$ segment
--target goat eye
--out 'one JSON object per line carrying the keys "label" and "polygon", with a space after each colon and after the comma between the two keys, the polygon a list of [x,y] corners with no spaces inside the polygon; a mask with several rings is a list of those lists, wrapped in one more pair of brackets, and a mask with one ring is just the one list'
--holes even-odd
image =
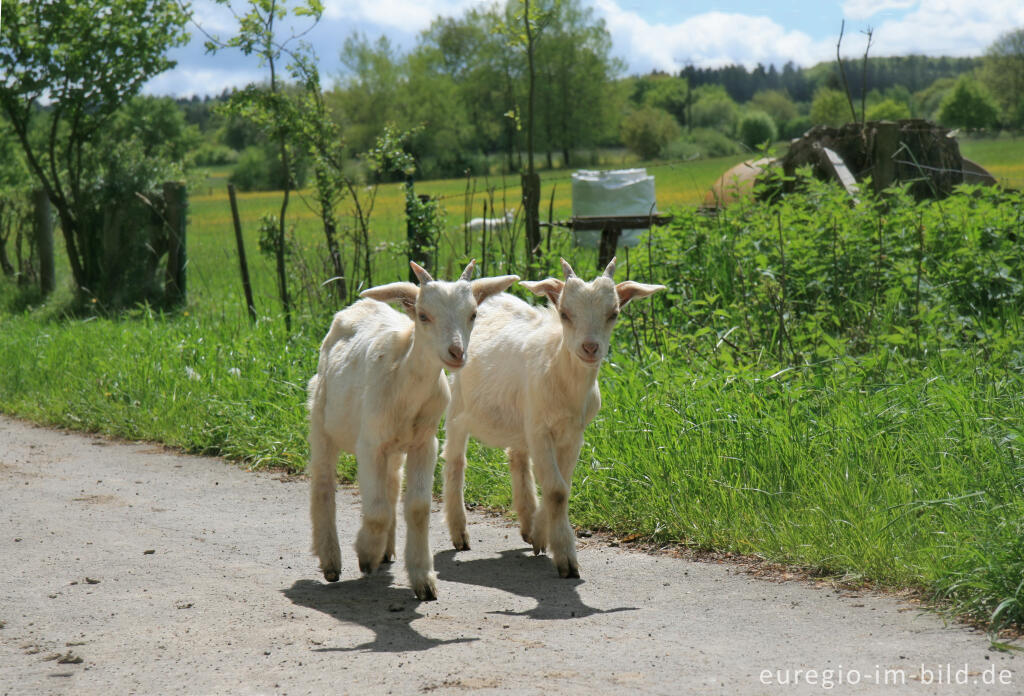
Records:
{"label": "goat eye", "polygon": [[429,317],[424,313],[420,313],[419,316],[419,320],[424,323],[430,322],[429,321]]}
{"label": "goat eye", "polygon": [[470,317],[470,321],[473,322],[477,318],[477,314],[475,311]]}
{"label": "goat eye", "polygon": [[611,313],[608,318],[608,322],[613,322],[618,319],[619,313],[618,311]]}
{"label": "goat eye", "polygon": [[567,313],[563,311],[560,314],[562,320],[567,322],[571,321]]}

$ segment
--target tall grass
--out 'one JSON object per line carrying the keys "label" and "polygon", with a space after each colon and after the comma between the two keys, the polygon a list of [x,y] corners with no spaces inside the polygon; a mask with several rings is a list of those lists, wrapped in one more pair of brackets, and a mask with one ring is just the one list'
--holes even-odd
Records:
{"label": "tall grass", "polygon": [[[746,202],[715,218],[677,207],[675,222],[629,253],[630,276],[667,284],[669,290],[627,310],[600,378],[605,406],[590,428],[574,480],[571,514],[576,524],[705,548],[728,549],[867,581],[923,588],[994,627],[1024,625],[1021,580],[1024,576],[1024,343],[1020,316],[1024,305],[1024,197],[971,189],[941,202],[916,204],[898,192],[851,207],[841,190],[816,185],[773,206]],[[330,308],[310,305],[289,336],[274,313],[272,279],[259,286],[262,319],[250,327],[240,298],[228,225],[215,203],[193,196],[191,301],[185,312],[163,316],[144,307],[120,316],[63,317],[57,300],[46,307],[0,312],[0,409],[35,420],[136,438],[158,439],[191,451],[219,453],[260,465],[306,466],[304,383],[313,372]],[[472,446],[467,499],[507,507],[511,488],[502,453]],[[0,303],[10,308],[23,301],[11,287],[0,284]],[[583,276],[593,259],[564,245]],[[315,257],[315,227],[294,235]],[[401,272],[397,252],[392,271],[382,250],[381,282]],[[268,264],[256,256],[254,277],[272,277]],[[346,456],[340,471],[351,479],[354,462]]]}

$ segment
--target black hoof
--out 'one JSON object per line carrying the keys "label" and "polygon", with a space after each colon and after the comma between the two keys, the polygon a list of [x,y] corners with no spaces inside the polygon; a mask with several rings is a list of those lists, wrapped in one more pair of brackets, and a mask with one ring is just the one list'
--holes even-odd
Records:
{"label": "black hoof", "polygon": [[340,576],[338,571],[332,570],[325,570],[323,573],[324,577],[327,582],[337,582]]}

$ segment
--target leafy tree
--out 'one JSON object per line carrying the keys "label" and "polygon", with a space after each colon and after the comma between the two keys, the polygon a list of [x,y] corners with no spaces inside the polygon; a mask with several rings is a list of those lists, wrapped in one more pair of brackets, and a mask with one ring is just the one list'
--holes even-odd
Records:
{"label": "leafy tree", "polygon": [[965,76],[958,79],[956,84],[943,100],[938,113],[938,120],[941,124],[949,127],[971,129],[981,129],[993,127],[998,124],[998,107],[988,91],[978,82]]}
{"label": "leafy tree", "polygon": [[768,114],[773,120],[776,126],[780,128],[798,116],[798,111],[796,105],[783,90],[763,90],[756,93],[751,100],[751,105]]}
{"label": "leafy tree", "polygon": [[709,85],[697,88],[694,92],[694,102],[691,109],[692,117],[690,125],[695,128],[713,128],[729,135],[734,133],[739,114],[739,108],[723,87]]}
{"label": "leafy tree", "polygon": [[18,234],[26,221],[28,205],[27,201],[31,178],[23,158],[19,144],[9,126],[4,120],[0,119],[0,271],[6,276],[12,276],[23,270],[11,263],[6,244],[14,237],[17,255],[20,251],[20,238]]}
{"label": "leafy tree", "polygon": [[816,91],[811,104],[810,115],[811,121],[816,125],[821,124],[836,127],[841,126],[849,121],[850,112],[848,99],[841,91],[827,87],[821,87]]}
{"label": "leafy tree", "polygon": [[[297,104],[284,89],[278,74],[280,60],[287,57],[300,61],[309,49],[306,45],[296,43],[298,35],[294,33],[288,38],[281,39],[281,24],[286,22],[290,14],[299,19],[308,18],[311,24],[301,33],[307,33],[319,20],[323,11],[320,0],[301,0],[290,12],[287,0],[249,0],[248,11],[241,15],[235,14],[239,33],[225,40],[209,35],[205,45],[207,52],[214,53],[226,49],[238,49],[245,55],[255,54],[269,69],[269,82],[266,86],[252,85],[232,94],[227,106],[227,112],[251,121],[271,137],[277,148],[282,170],[287,173],[281,206],[278,214],[276,235],[270,240],[276,260],[277,281],[286,329],[291,331],[291,305],[286,264],[286,219],[292,185],[293,157],[291,140],[299,129]],[[231,9],[230,0],[215,0]]]}
{"label": "leafy tree", "polygon": [[344,70],[340,76],[338,90],[326,97],[328,103],[338,113],[341,127],[351,151],[361,152],[371,148],[382,124],[389,122],[400,122],[401,97],[400,92],[403,86],[403,67],[388,39],[383,36],[371,43],[364,35],[354,34],[345,39],[340,54]]}
{"label": "leafy tree", "polygon": [[[59,218],[77,291],[112,296],[119,292],[122,281],[111,268],[110,259],[122,250],[107,248],[101,215],[114,202],[98,200],[87,176],[97,171],[94,144],[120,107],[136,95],[147,80],[175,65],[166,56],[167,49],[186,43],[185,14],[176,0],[54,0],[6,4],[0,35],[0,105],[9,120],[24,153],[26,164],[44,189]],[[45,101],[49,106],[44,111],[39,105]]]}
{"label": "leafy tree", "polygon": [[956,78],[940,78],[924,89],[914,93],[913,99],[916,106],[916,112],[925,118],[935,120],[943,100],[956,84]]}
{"label": "leafy tree", "polygon": [[644,107],[634,111],[623,120],[622,127],[622,140],[625,145],[644,159],[651,159],[660,155],[663,149],[680,135],[680,128],[674,117],[666,111],[652,107]]}
{"label": "leafy tree", "polygon": [[568,167],[573,149],[594,144],[612,116],[606,97],[610,81],[623,68],[618,60],[611,58],[611,39],[603,20],[594,18],[592,8],[583,8],[578,0],[557,0],[552,3],[547,16],[546,40],[539,46],[537,57],[543,78],[538,85],[540,101],[543,107],[539,116],[550,166],[552,149],[561,149],[564,163]]}
{"label": "leafy tree", "polygon": [[654,75],[640,79],[637,83],[635,90],[643,95],[637,104],[659,108],[673,115],[680,124],[687,124],[687,110],[690,103],[691,95],[689,87],[685,78],[673,77],[665,75]]}
{"label": "leafy tree", "polygon": [[1000,108],[1005,122],[1016,127],[1024,127],[1024,27],[1002,34],[986,51],[981,72],[982,80]]}

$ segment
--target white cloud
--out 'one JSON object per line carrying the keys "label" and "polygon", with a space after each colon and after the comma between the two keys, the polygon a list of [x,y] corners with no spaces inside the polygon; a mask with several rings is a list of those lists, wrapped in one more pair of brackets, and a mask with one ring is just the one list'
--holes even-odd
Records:
{"label": "white cloud", "polygon": [[841,4],[844,18],[855,20],[864,20],[869,19],[881,13],[891,10],[906,10],[918,4],[918,0],[847,0]]}
{"label": "white cloud", "polygon": [[378,26],[414,33],[426,28],[439,15],[451,17],[462,15],[467,8],[484,4],[477,0],[377,0],[354,2],[350,0],[324,0],[324,18],[330,20],[348,20],[358,22],[368,22]]}
{"label": "white cloud", "polygon": [[788,61],[803,65],[825,59],[831,49],[829,41],[817,41],[801,31],[788,30],[769,17],[727,13],[714,11],[696,15],[676,24],[651,24],[635,12],[621,9],[613,0],[595,0],[597,14],[604,17],[612,37],[615,52],[626,59],[633,71],[643,72],[652,68],[672,72],[690,64],[700,67],[719,67],[730,64],[741,64],[751,69],[757,64],[782,64]]}
{"label": "white cloud", "polygon": [[177,97],[187,97],[219,94],[224,90],[268,79],[265,72],[233,69],[199,68],[181,66],[173,70],[161,74],[148,81],[143,89],[143,93],[151,95],[173,95]]}
{"label": "white cloud", "polygon": [[901,55],[913,53],[932,55],[967,56],[981,55],[987,47],[1004,32],[1024,26],[1024,4],[1017,0],[988,0],[978,3],[971,3],[960,0],[922,0],[915,9],[899,18],[884,21],[876,28],[873,41],[878,55]]}

